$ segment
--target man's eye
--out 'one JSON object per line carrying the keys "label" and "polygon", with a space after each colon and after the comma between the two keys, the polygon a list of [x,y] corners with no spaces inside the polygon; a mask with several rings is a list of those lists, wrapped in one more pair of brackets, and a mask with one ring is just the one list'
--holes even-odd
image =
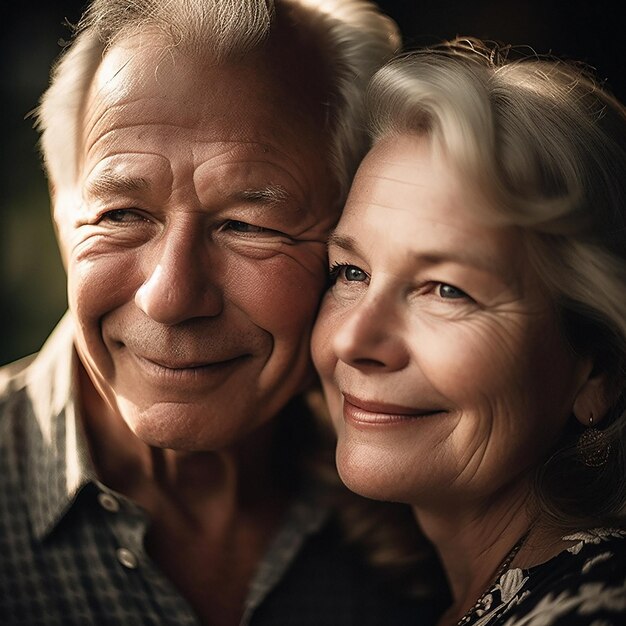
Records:
{"label": "man's eye", "polygon": [[463,291],[449,284],[441,283],[437,287],[437,292],[440,297],[444,299],[470,299],[470,296]]}
{"label": "man's eye", "polygon": [[369,278],[368,274],[356,266],[345,264],[335,264],[330,269],[329,275],[332,285],[339,279],[349,282],[366,282]]}
{"label": "man's eye", "polygon": [[250,224],[242,221],[234,220],[229,220],[225,225],[224,229],[234,231],[240,233],[248,234],[252,234],[270,232],[272,232],[268,229]]}
{"label": "man's eye", "polygon": [[127,209],[117,209],[106,212],[99,218],[99,223],[107,222],[111,223],[122,224],[140,221],[147,221],[146,218],[139,214],[135,211]]}

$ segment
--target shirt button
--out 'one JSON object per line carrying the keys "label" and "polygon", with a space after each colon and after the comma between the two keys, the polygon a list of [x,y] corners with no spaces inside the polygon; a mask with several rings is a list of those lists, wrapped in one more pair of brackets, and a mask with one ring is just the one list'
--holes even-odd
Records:
{"label": "shirt button", "polygon": [[104,492],[98,493],[98,501],[101,506],[106,510],[113,513],[118,512],[120,507],[118,502],[116,498],[109,494]]}
{"label": "shirt button", "polygon": [[119,548],[116,552],[117,559],[123,566],[129,569],[133,569],[137,568],[138,564],[138,560],[136,556],[133,552],[128,549],[124,548]]}

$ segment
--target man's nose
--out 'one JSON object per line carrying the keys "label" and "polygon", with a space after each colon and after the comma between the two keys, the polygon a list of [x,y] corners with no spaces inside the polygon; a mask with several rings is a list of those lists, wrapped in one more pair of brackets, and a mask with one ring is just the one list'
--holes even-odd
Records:
{"label": "man's nose", "polygon": [[410,353],[403,336],[402,321],[394,304],[378,296],[371,298],[367,296],[348,310],[345,316],[340,320],[333,338],[333,348],[338,358],[351,366],[361,370],[380,371],[394,371],[404,368],[410,360]]}
{"label": "man's nose", "polygon": [[199,225],[188,224],[175,228],[168,228],[159,240],[146,250],[139,262],[144,265],[144,281],[135,294],[135,304],[149,317],[162,324],[173,325],[193,318],[218,316],[223,308],[223,295],[217,275],[219,268],[211,266],[211,256],[216,256]]}

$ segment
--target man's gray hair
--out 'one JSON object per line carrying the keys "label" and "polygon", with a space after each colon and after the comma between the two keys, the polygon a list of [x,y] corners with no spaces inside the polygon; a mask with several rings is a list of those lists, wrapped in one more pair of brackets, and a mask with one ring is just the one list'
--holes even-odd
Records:
{"label": "man's gray hair", "polygon": [[278,13],[291,13],[296,15],[289,27],[304,29],[318,41],[320,58],[331,67],[329,109],[327,121],[330,143],[329,163],[337,178],[343,198],[356,168],[367,147],[364,119],[364,92],[371,74],[399,48],[400,40],[395,23],[382,14],[370,0],[93,0],[78,25],[73,41],[53,69],[50,86],[43,96],[36,114],[45,166],[53,188],[68,188],[76,183],[78,177],[80,141],[80,116],[93,78],[107,49],[120,40],[147,29],[163,33],[173,47],[181,47],[200,58],[207,57],[220,64],[252,53],[270,37]]}

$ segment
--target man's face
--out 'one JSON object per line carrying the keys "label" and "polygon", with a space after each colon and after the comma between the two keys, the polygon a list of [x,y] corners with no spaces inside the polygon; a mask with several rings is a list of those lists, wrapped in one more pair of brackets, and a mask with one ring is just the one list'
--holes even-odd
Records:
{"label": "man's face", "polygon": [[219,67],[198,63],[181,53],[146,47],[144,38],[141,49],[133,39],[117,45],[107,53],[97,73],[84,113],[79,182],[72,194],[60,190],[55,200],[55,219],[68,272],[70,305],[77,327],[77,350],[94,384],[139,438],[150,445],[185,450],[214,450],[233,444],[275,415],[302,387],[309,371],[308,345],[311,327],[326,275],[325,239],[336,218],[326,163],[326,144],[313,119],[304,119],[294,102],[261,61]]}

